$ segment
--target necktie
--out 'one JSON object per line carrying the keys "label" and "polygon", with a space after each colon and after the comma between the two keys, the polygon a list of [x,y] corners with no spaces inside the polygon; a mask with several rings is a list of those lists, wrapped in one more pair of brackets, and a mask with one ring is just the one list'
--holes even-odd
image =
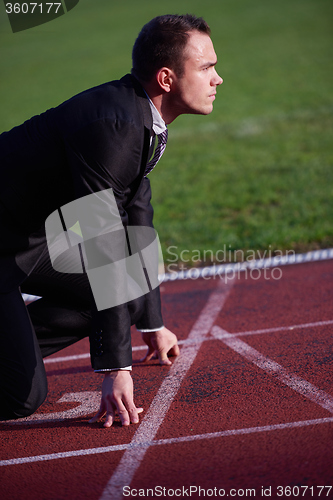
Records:
{"label": "necktie", "polygon": [[145,176],[147,176],[153,169],[161,157],[166,147],[167,140],[168,136],[168,129],[164,129],[166,130],[160,134],[157,135],[158,141],[158,143],[155,149],[155,152],[153,157],[147,164],[145,172]]}

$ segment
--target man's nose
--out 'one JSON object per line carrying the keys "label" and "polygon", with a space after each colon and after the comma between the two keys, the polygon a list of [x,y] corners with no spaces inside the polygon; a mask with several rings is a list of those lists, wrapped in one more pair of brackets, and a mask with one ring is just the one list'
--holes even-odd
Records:
{"label": "man's nose", "polygon": [[214,71],[215,73],[213,79],[212,84],[216,86],[221,85],[223,82],[223,80],[219,75],[215,69],[214,67]]}
{"label": "man's nose", "polygon": [[217,72],[216,73],[217,81],[216,85],[221,85],[223,83],[223,79],[219,76]]}

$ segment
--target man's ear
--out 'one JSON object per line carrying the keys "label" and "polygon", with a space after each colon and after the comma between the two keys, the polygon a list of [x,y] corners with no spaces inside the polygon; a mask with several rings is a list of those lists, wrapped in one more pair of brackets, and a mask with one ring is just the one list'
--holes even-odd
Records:
{"label": "man's ear", "polygon": [[161,89],[165,92],[170,92],[171,88],[172,85],[175,79],[174,71],[169,68],[165,67],[163,67],[157,72],[156,77],[157,82]]}

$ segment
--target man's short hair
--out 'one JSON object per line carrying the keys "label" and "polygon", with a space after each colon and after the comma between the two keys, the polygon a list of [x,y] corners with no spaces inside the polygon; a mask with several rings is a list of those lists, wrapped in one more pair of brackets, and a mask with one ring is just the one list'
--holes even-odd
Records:
{"label": "man's short hair", "polygon": [[182,77],[184,70],[184,52],[188,39],[188,33],[195,30],[205,34],[210,35],[210,29],[204,18],[198,18],[192,15],[187,14],[185,15],[165,15],[156,17],[146,24],[142,29],[135,42],[132,53],[132,72],[138,79],[146,82],[151,80],[160,68],[164,67],[168,67],[174,71],[178,77]]}

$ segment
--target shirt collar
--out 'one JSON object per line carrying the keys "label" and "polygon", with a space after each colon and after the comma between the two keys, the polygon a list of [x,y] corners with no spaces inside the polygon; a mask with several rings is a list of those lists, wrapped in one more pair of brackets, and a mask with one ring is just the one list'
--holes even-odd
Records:
{"label": "shirt collar", "polygon": [[153,124],[152,128],[155,134],[157,135],[163,132],[167,129],[167,127],[165,123],[160,114],[148,95],[145,90],[146,94],[149,102],[152,114]]}

